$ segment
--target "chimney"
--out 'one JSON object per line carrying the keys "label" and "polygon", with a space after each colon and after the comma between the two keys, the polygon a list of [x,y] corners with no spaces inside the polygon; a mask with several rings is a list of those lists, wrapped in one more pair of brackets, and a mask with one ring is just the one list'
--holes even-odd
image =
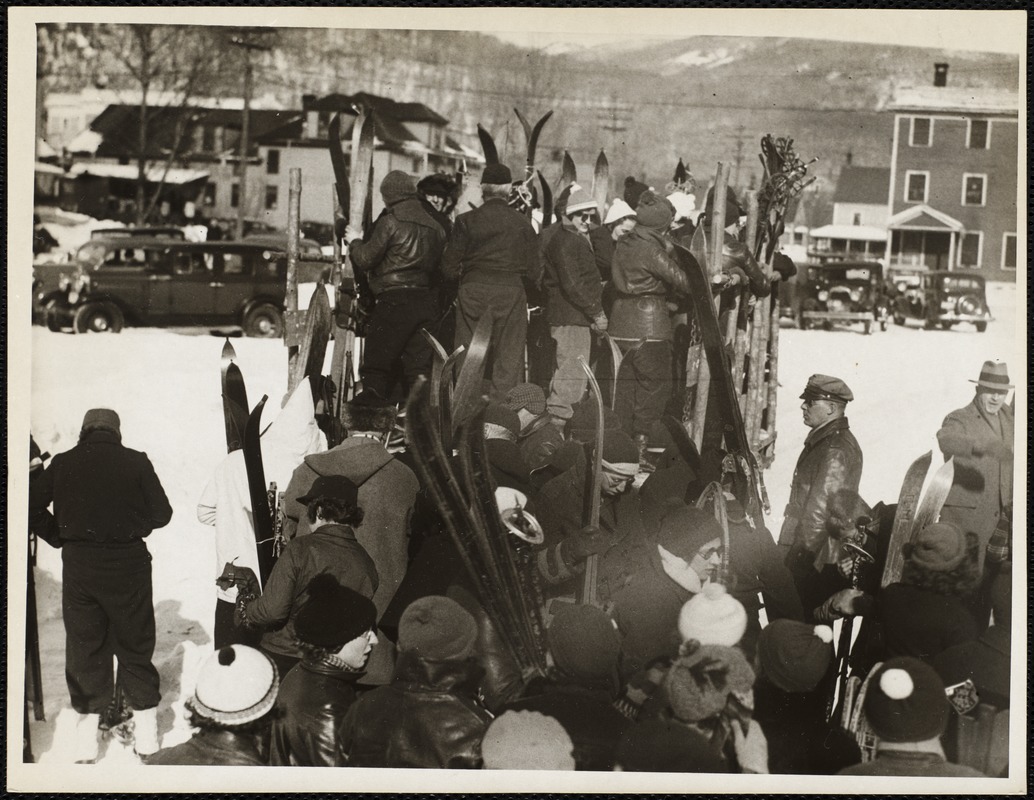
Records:
{"label": "chimney", "polygon": [[852,166],[853,160],[853,152],[849,149],[845,155],[845,166]]}
{"label": "chimney", "polygon": [[947,77],[949,65],[948,63],[934,63],[934,87],[945,87],[947,82]]}

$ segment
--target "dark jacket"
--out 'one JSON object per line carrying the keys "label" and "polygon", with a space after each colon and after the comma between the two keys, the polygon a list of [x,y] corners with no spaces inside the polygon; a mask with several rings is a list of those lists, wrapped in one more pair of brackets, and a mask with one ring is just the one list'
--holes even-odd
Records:
{"label": "dark jacket", "polygon": [[606,282],[610,281],[612,276],[612,267],[615,245],[611,229],[604,224],[590,230],[589,237],[593,250],[595,264],[601,281]]}
{"label": "dark jacket", "polygon": [[827,509],[829,501],[835,492],[843,489],[857,491],[862,471],[863,459],[860,447],[850,430],[847,417],[841,417],[809,432],[795,469],[783,525],[779,537],[779,544],[784,546],[797,545],[812,553],[818,553],[828,539],[827,523],[828,519]]}
{"label": "dark jacket", "polygon": [[255,736],[248,734],[238,734],[230,730],[202,730],[187,741],[179,745],[162,749],[145,759],[146,765],[172,766],[266,766],[268,762],[263,759],[256,745]]}
{"label": "dark jacket", "polygon": [[574,326],[589,327],[595,317],[602,313],[601,295],[602,289],[592,248],[588,238],[577,232],[570,223],[564,220],[545,246],[543,254],[544,265],[543,286],[547,293],[547,320],[551,326]]}
{"label": "dark jacket", "polygon": [[458,216],[442,259],[442,272],[446,279],[460,279],[464,282],[471,282],[522,286],[522,279],[527,279],[536,284],[541,280],[542,266],[534,229],[528,219],[499,199],[490,199],[476,209]]}
{"label": "dark jacket", "polygon": [[351,706],[342,723],[340,737],[349,766],[364,767],[464,768],[477,769],[481,767],[481,740],[492,717],[475,696],[482,672],[473,659],[462,661],[429,661],[411,652],[401,651],[392,684],[367,692]]}
{"label": "dark jacket", "polygon": [[557,426],[552,423],[550,414],[544,414],[532,421],[527,430],[521,432],[517,442],[528,468],[532,472],[541,469],[549,464],[557,450],[564,444],[564,439]]}
{"label": "dark jacket", "polygon": [[1011,636],[1009,623],[989,626],[978,640],[966,642],[949,647],[933,658],[932,663],[947,688],[969,679],[973,681],[980,701],[1001,709],[1010,708],[1011,662]]}
{"label": "dark jacket", "polygon": [[300,657],[295,641],[293,620],[308,597],[307,588],[312,579],[324,572],[331,574],[343,585],[369,598],[373,597],[379,582],[378,573],[373,561],[356,539],[351,527],[338,524],[328,524],[307,535],[289,541],[276,563],[261,596],[247,606],[248,621],[255,627],[269,629],[262,637],[262,647],[272,653]]}
{"label": "dark jacket", "polygon": [[369,242],[354,240],[349,245],[349,254],[357,271],[369,272],[370,287],[375,295],[391,289],[406,288],[426,288],[432,284],[432,273],[437,267],[445,244],[446,234],[442,226],[428,214],[418,199],[414,197],[402,200],[387,207],[374,226]]}
{"label": "dark jacket", "polygon": [[859,763],[841,770],[838,774],[843,775],[874,776],[956,777],[973,777],[980,778],[987,777],[982,773],[969,767],[947,762],[941,755],[931,753],[884,750],[878,752],[876,758],[871,761]]}
{"label": "dark jacket", "polygon": [[306,659],[289,671],[280,684],[276,705],[279,713],[273,724],[270,752],[270,764],[276,766],[345,766],[347,762],[338,737],[338,729],[348,709],[356,699],[355,682],[364,673],[355,671],[348,671],[317,661]]}
{"label": "dark jacket", "polygon": [[885,639],[886,657],[911,656],[929,661],[949,647],[976,640],[978,633],[976,623],[965,602],[957,596],[941,594],[904,583],[893,583],[881,590],[877,597],[878,616],[882,624]]}
{"label": "dark jacket", "polygon": [[171,520],[172,510],[164,490],[146,454],[124,447],[117,434],[103,430],[93,430],[71,450],[54,456],[48,468],[30,484],[30,518],[36,526],[50,524],[47,508],[53,502],[53,514],[61,541],[92,544],[127,543],[147,537],[154,529],[164,527]]}
{"label": "dark jacket", "polygon": [[622,734],[631,724],[630,720],[616,710],[608,693],[559,680],[544,680],[529,685],[527,696],[507,705],[505,710],[535,711],[556,719],[572,739],[575,770],[598,771],[613,771],[616,747]]}
{"label": "dark jacket", "polygon": [[638,225],[632,232],[615,245],[612,263],[612,284],[616,292],[610,318],[609,332],[613,338],[637,341],[641,339],[670,340],[674,334],[665,296],[670,292],[681,295],[688,294],[688,279],[667,252],[663,235]]}

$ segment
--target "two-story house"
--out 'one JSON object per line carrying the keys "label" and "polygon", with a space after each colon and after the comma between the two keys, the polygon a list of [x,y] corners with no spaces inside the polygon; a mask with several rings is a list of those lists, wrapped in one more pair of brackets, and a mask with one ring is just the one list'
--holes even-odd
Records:
{"label": "two-story house", "polygon": [[946,86],[946,65],[940,65],[934,85],[898,91],[889,107],[894,113],[893,147],[888,199],[890,214],[886,252],[888,266],[979,270],[990,280],[1014,281],[1017,258],[1017,230],[1018,94],[1011,92]]}
{"label": "two-story house", "polygon": [[840,172],[833,197],[833,222],[810,231],[809,258],[817,260],[840,258],[863,259],[883,259],[885,252],[889,211],[887,197],[890,175],[890,168],[845,165]]}

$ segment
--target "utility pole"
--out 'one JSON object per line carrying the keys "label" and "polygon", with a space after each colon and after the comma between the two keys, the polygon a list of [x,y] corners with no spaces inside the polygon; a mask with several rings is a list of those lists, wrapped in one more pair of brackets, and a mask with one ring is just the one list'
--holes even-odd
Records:
{"label": "utility pole", "polygon": [[739,188],[740,171],[743,155],[745,126],[740,124],[737,128],[735,166],[735,170],[732,185]]}
{"label": "utility pole", "polygon": [[244,237],[244,226],[247,203],[247,164],[250,135],[250,106],[253,89],[253,76],[252,51],[268,52],[271,46],[254,38],[276,32],[266,29],[243,28],[230,37],[230,44],[243,49],[245,54],[242,123],[239,151],[238,174],[238,204],[235,237],[238,241]]}

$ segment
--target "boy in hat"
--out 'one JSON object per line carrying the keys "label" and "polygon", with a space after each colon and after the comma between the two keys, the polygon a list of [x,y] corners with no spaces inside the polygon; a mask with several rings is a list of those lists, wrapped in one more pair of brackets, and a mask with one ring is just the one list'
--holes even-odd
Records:
{"label": "boy in hat", "polygon": [[394,169],[384,177],[380,189],[386,207],[374,226],[368,241],[363,242],[363,231],[349,226],[346,230],[349,255],[356,270],[368,273],[370,287],[376,301],[366,332],[366,347],[360,370],[364,398],[371,395],[382,403],[390,398],[393,385],[392,375],[400,366],[404,381],[403,391],[407,392],[418,376],[429,374],[433,353],[421,330],[435,321],[436,300],[431,289],[433,273],[437,270],[446,239],[446,231],[421,204],[412,177]]}
{"label": "boy in hat", "polygon": [[546,412],[546,399],[542,388],[535,384],[521,382],[507,393],[505,400],[507,407],[516,412],[520,420],[521,428],[517,443],[528,467],[531,472],[541,469],[549,464],[553,456],[564,443],[564,438],[557,426],[552,423],[553,417]]}
{"label": "boy in hat", "polygon": [[485,315],[492,320],[489,355],[485,373],[491,371],[492,393],[496,399],[502,399],[508,390],[520,381],[527,335],[527,298],[523,281],[539,284],[542,271],[535,231],[528,219],[507,204],[513,178],[508,167],[501,164],[490,164],[484,170],[481,183],[484,202],[480,207],[458,216],[442,260],[442,272],[446,279],[459,280],[455,346],[469,346],[478,322]]}
{"label": "boy in hat", "polygon": [[556,343],[554,368],[547,403],[549,414],[563,423],[571,417],[573,404],[582,399],[587,385],[587,378],[577,360],[580,355],[588,362],[592,341],[592,331],[606,333],[608,322],[601,303],[602,289],[588,232],[600,224],[595,201],[576,183],[567,199],[559,228],[550,236],[543,253],[544,268],[543,285],[547,295],[546,308],[551,337]]}
{"label": "boy in hat", "polygon": [[355,682],[362,672],[373,646],[377,644],[375,607],[368,598],[340,584],[329,574],[321,574],[312,580],[307,590],[308,598],[295,619],[295,633],[304,659],[283,678],[277,700],[278,714],[272,728],[270,763],[275,766],[344,766],[346,761],[336,732],[347,710],[356,699]]}
{"label": "boy in hat", "polygon": [[829,531],[829,503],[836,493],[845,490],[857,493],[863,462],[860,446],[851,432],[845,412],[847,403],[854,399],[853,392],[840,378],[816,373],[810,377],[801,398],[804,424],[811,429],[797,462],[778,542],[786,552],[786,563],[792,573],[808,621],[812,612],[842,586],[835,567],[840,552]]}
{"label": "boy in hat", "polygon": [[62,556],[62,608],[66,637],[66,678],[72,706],[79,714],[76,760],[90,764],[97,758],[99,713],[108,706],[114,691],[112,656],[117,657],[119,679],[135,721],[135,751],[144,757],[158,750],[156,711],[160,700],[158,672],[152,662],[155,640],[155,623],[152,596],[151,559],[143,539],[169,522],[173,512],[164,490],[146,454],[122,446],[119,415],[111,409],[99,408],[85,412],[78,444],[68,452],[55,455],[49,466],[30,483],[29,516],[39,528],[57,529]]}

